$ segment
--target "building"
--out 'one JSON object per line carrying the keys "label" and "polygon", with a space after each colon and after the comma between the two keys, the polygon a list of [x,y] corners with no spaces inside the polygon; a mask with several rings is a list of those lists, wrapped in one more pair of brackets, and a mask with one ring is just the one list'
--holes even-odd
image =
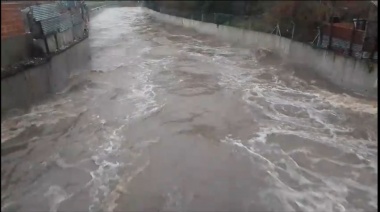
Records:
{"label": "building", "polygon": [[332,20],[331,19],[331,23],[325,23],[321,31],[321,39],[319,45],[322,48],[333,50],[335,52],[340,53],[345,55],[349,55],[360,59],[365,58],[371,58],[377,60],[377,35],[377,2],[372,1],[370,5],[369,11],[366,18],[358,19],[353,19],[352,22],[340,22],[339,18]]}
{"label": "building", "polygon": [[82,5],[77,1],[7,1],[5,2],[1,1],[1,44],[1,68],[7,68],[13,65],[36,58],[44,57],[49,54],[63,49],[82,39],[87,36],[86,22]]}

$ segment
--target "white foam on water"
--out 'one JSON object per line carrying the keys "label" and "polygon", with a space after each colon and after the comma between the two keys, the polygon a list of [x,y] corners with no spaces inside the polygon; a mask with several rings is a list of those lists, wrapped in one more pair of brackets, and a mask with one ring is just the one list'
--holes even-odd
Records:
{"label": "white foam on water", "polygon": [[130,174],[128,172],[128,175],[121,178],[116,187],[107,197],[103,203],[103,207],[105,211],[113,212],[115,208],[119,205],[115,202],[119,199],[121,193],[126,193],[129,183],[138,175],[142,172],[150,165],[150,161],[148,160],[145,164],[138,168]]}
{"label": "white foam on water", "polygon": [[[266,140],[267,136],[273,133],[279,133],[270,129],[264,129],[254,138],[245,143],[238,139],[234,139],[230,136],[226,137],[222,142],[236,147],[250,154],[254,159],[253,164],[258,165],[270,175],[273,185],[261,194],[264,202],[273,198],[280,200],[282,206],[281,210],[290,211],[299,210],[293,206],[297,203],[297,207],[303,211],[360,211],[360,208],[357,208],[347,201],[348,192],[353,188],[366,192],[368,196],[369,200],[368,204],[377,209],[377,190],[372,186],[364,185],[350,179],[329,176],[318,172],[307,169],[297,164],[291,156],[295,151],[288,153],[276,151],[273,146],[266,144]],[[359,170],[370,167],[362,164],[356,165],[341,163],[334,161],[332,162],[345,166],[351,165],[349,169]],[[286,172],[288,177],[294,181],[292,184],[288,184],[279,174],[283,171]],[[297,148],[297,152],[311,153],[309,151]],[[310,180],[310,177],[306,177],[305,174],[306,173],[319,181]],[[270,159],[265,156],[268,152],[272,154]],[[285,169],[277,164],[285,164]],[[297,187],[294,187],[294,182],[296,183]]]}
{"label": "white foam on water", "polygon": [[[130,150],[122,146],[122,140],[125,144],[127,138],[123,135],[121,129],[113,130],[105,127],[104,143],[94,150],[94,155],[92,159],[99,168],[91,172],[92,177],[91,184],[91,193],[93,201],[89,208],[90,211],[97,211],[105,208],[107,211],[112,210],[116,206],[114,202],[117,195],[110,184],[117,183],[116,188],[126,187],[133,177],[143,170],[145,166],[131,173],[128,167],[135,162],[135,160],[141,156],[141,151],[151,144],[157,142],[157,140],[139,142]],[[171,63],[170,56],[162,59],[156,59],[142,60],[137,66],[138,71],[129,72],[133,80],[129,86],[128,92],[124,98],[116,99],[121,103],[128,103],[134,107],[125,115],[124,124],[127,126],[132,122],[151,115],[159,110],[164,106],[158,104],[156,100],[156,87],[150,78],[154,70]],[[94,34],[92,38],[95,41],[91,43],[95,47],[106,47],[115,40],[120,40],[120,36],[124,36],[125,43],[120,45],[120,56],[116,55],[112,60],[119,61],[124,61],[128,60],[122,52],[126,49],[130,49],[134,44],[134,39],[126,39],[127,37],[131,38],[136,36],[135,30],[140,30],[141,26],[135,24],[140,23],[138,19],[141,19],[141,10],[137,9],[132,9],[126,12],[124,7],[113,10],[105,10],[104,13],[113,13],[108,16],[102,13],[102,20],[94,21],[94,26],[98,31],[105,24],[113,24],[117,23],[118,27],[110,27],[110,30],[116,30],[111,37],[99,37],[103,34]],[[150,54],[152,50],[151,45],[136,51],[137,58],[144,58],[144,55]],[[99,61],[99,67],[104,68],[110,67],[110,64]],[[121,65],[136,64],[136,60],[122,63]],[[128,156],[128,160],[119,160]],[[121,19],[129,21],[120,22]],[[115,54],[119,54],[116,50]],[[109,58],[108,55],[105,59]],[[144,30],[150,30],[146,28]]]}
{"label": "white foam on water", "polygon": [[[312,211],[359,211],[363,209],[346,199],[353,188],[365,192],[368,197],[362,197],[369,207],[377,208],[377,191],[372,187],[357,181],[358,174],[351,174],[350,178],[331,176],[327,173],[308,169],[299,165],[292,157],[295,154],[305,155],[309,160],[312,167],[323,162],[361,172],[367,169],[369,175],[377,174],[377,151],[370,151],[367,146],[371,141],[377,143],[376,135],[367,132],[369,140],[360,139],[352,137],[350,133],[354,130],[347,120],[350,115],[346,111],[376,115],[377,107],[372,102],[345,95],[339,95],[314,87],[305,90],[300,79],[292,77],[292,88],[282,82],[277,75],[278,70],[274,68],[256,68],[250,71],[250,76],[246,77],[247,70],[237,67],[226,58],[214,58],[222,65],[221,72],[220,85],[229,89],[234,89],[242,91],[242,100],[252,107],[257,108],[270,119],[257,122],[261,127],[259,132],[255,133],[253,138],[247,141],[243,141],[227,136],[222,142],[233,146],[249,154],[257,167],[257,163],[270,177],[272,184],[265,193],[261,194],[263,199],[275,199],[281,202],[282,208],[271,208],[275,210],[295,211],[293,210]],[[267,142],[270,135],[291,135],[335,149],[341,154],[351,154],[356,156],[364,162],[357,164],[353,164],[348,161],[343,162],[336,159],[317,156],[308,149],[300,145],[290,152],[285,152],[279,147]],[[273,78],[261,79],[258,76],[265,73]],[[337,174],[343,174],[336,170]]]}
{"label": "white foam on water", "polygon": [[95,170],[89,172],[92,178],[88,184],[90,187],[90,195],[92,198],[92,202],[89,207],[89,211],[96,211],[99,209],[101,201],[108,195],[110,191],[109,187],[111,182],[117,182],[120,178],[118,171],[123,167],[124,163],[117,160],[113,162],[112,158],[117,158],[121,148],[121,142],[124,138],[121,133],[122,128],[123,129],[124,125],[123,125],[116,129],[110,129],[106,128],[105,131],[104,138],[107,140],[103,143],[94,150],[94,154],[92,157],[93,162],[99,167]]}
{"label": "white foam on water", "polygon": [[378,105],[376,100],[368,100],[355,98],[346,94],[342,95],[334,94],[325,90],[320,89],[316,88],[320,94],[320,97],[327,102],[333,106],[337,108],[344,108],[349,109],[355,112],[366,113],[370,114],[377,115],[378,111]]}
{"label": "white foam on water", "polygon": [[50,212],[56,212],[61,202],[71,197],[71,195],[67,194],[67,192],[62,188],[56,185],[52,185],[52,187],[51,185],[46,193],[45,191],[44,197],[46,197],[48,199],[50,207]]}
{"label": "white foam on water", "polygon": [[171,62],[170,58],[166,58],[161,60],[152,60],[148,62],[143,63],[139,65],[142,70],[134,74],[135,82],[130,88],[130,92],[125,96],[127,97],[119,100],[120,101],[127,101],[133,103],[135,107],[135,109],[132,113],[127,115],[126,119],[131,120],[137,119],[139,118],[146,117],[154,113],[159,111],[164,105],[158,104],[156,100],[156,95],[155,88],[158,87],[151,82],[150,76],[152,72],[152,68],[149,66],[158,66],[165,65]]}
{"label": "white foam on water", "polygon": [[90,208],[91,211],[95,211],[95,209],[100,207],[106,211],[113,211],[117,206],[116,200],[119,198],[121,193],[126,193],[130,182],[138,175],[146,169],[150,164],[149,156],[142,165],[138,166],[138,161],[144,160],[142,153],[150,146],[154,144],[159,142],[159,138],[154,138],[156,139],[152,139],[136,142],[130,149],[133,151],[129,152],[124,152],[121,154],[130,154],[133,156],[128,160],[129,164],[123,164],[124,174],[116,179],[117,184],[111,191],[109,187],[103,186],[103,194],[104,194],[102,199],[98,198],[94,199],[96,204],[93,204]]}
{"label": "white foam on water", "polygon": [[45,125],[47,126],[56,124],[64,119],[77,117],[77,115],[84,112],[88,109],[85,107],[73,107],[72,100],[69,98],[61,98],[57,100],[52,100],[32,107],[29,112],[25,113],[21,115],[11,117],[6,119],[2,121],[1,126],[1,141],[2,143],[16,137],[29,128],[34,126],[38,128]]}
{"label": "white foam on water", "polygon": [[149,84],[147,85],[137,86],[133,86],[131,89],[131,94],[127,95],[127,99],[133,101],[136,108],[136,109],[130,116],[131,118],[144,117],[149,115],[158,110],[159,110],[160,106],[157,104],[155,100],[156,94],[154,91],[154,86]]}
{"label": "white foam on water", "polygon": [[[337,100],[337,96],[327,92],[309,91],[295,90],[280,84],[264,83],[256,83],[250,86],[251,88],[244,90],[243,99],[245,102],[252,106],[261,108],[265,115],[278,122],[295,126],[305,130],[306,129],[314,131],[328,131],[331,137],[336,138],[338,133],[349,133],[353,131],[353,128],[345,124],[347,118],[341,107],[332,100]],[[346,100],[344,108],[348,108],[354,111],[361,110],[361,113],[368,113],[373,114],[372,106],[365,104],[355,104],[352,102],[358,102],[361,100],[351,97],[343,96],[342,99]],[[283,111],[279,111],[278,108],[284,108]],[[332,116],[334,120],[329,120]]]}
{"label": "white foam on water", "polygon": [[[116,183],[116,189],[121,189],[121,187],[126,186],[133,177],[143,170],[137,169],[136,173],[134,172],[131,174],[127,167],[134,163],[141,155],[143,150],[152,144],[157,143],[160,139],[155,139],[138,142],[129,150],[121,146],[123,141],[125,142],[126,138],[122,133],[122,129],[128,125],[128,122],[116,129],[105,127],[104,133],[105,142],[93,150],[95,154],[93,155],[92,159],[98,167],[96,170],[90,172],[92,179],[89,184],[91,186],[91,190],[90,194],[92,198],[92,202],[88,209],[91,211],[97,211],[105,207],[110,210],[116,207],[116,200],[119,194],[115,196],[115,192],[111,185],[112,183]],[[143,86],[143,90],[132,90],[128,97],[137,106],[130,117],[133,120],[143,117],[150,113],[148,106],[151,104],[156,105],[155,101],[149,98],[154,98],[155,94],[151,92],[152,86],[147,85]],[[121,171],[126,173],[120,177],[119,173]],[[94,117],[98,119],[102,117]],[[124,158],[123,161],[119,158]],[[124,160],[126,157],[129,160]]]}
{"label": "white foam on water", "polygon": [[[224,88],[236,90],[241,93],[243,101],[251,107],[263,114],[270,119],[257,120],[261,127],[259,131],[255,133],[253,138],[247,141],[243,141],[227,136],[222,142],[233,146],[247,153],[253,158],[253,162],[261,164],[262,169],[267,171],[274,186],[267,194],[280,201],[285,208],[272,209],[291,211],[295,210],[312,211],[361,211],[353,203],[347,202],[347,197],[353,189],[365,190],[368,196],[367,205],[377,208],[377,190],[356,180],[360,174],[351,174],[351,179],[333,176],[319,171],[306,169],[300,165],[291,157],[295,154],[300,154],[309,157],[311,167],[323,162],[359,172],[367,169],[369,174],[377,174],[377,150],[371,150],[366,146],[372,142],[377,145],[377,134],[370,129],[365,132],[369,139],[355,138],[353,134],[355,129],[350,121],[352,113],[357,114],[377,115],[377,103],[357,98],[344,94],[335,94],[315,86],[316,81],[312,80],[311,84],[288,73],[283,73],[275,67],[258,65],[255,57],[245,53],[237,56],[237,51],[227,46],[219,47],[209,47],[206,42],[199,43],[191,40],[190,44],[181,42],[184,52],[202,62],[211,62],[219,68],[219,85]],[[302,143],[289,152],[286,152],[279,147],[274,146],[267,141],[270,135],[292,135],[316,144],[311,144],[310,148],[314,145],[334,149],[341,155],[354,155],[363,162],[358,164],[327,157],[316,156],[314,152]],[[294,183],[301,188],[296,188],[282,176],[285,175]],[[298,209],[294,207],[294,203],[298,205]],[[285,168],[280,164],[285,164]]]}

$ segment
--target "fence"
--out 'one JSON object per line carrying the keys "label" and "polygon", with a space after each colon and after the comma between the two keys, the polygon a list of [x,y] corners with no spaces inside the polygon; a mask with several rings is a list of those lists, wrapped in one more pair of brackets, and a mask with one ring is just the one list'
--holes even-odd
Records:
{"label": "fence", "polygon": [[[326,49],[349,56],[352,56],[359,59],[366,59],[377,60],[377,48],[370,51],[366,51],[365,47],[369,45],[365,41],[365,31],[356,29],[354,34],[352,28],[346,29],[334,29],[331,40],[328,28],[326,25],[319,26],[313,25],[297,25],[290,20],[281,20],[276,23],[269,21],[264,17],[260,16],[238,16],[229,14],[215,13],[209,13],[186,11],[179,12],[178,10],[174,9],[165,8],[151,2],[147,2],[144,6],[155,11],[179,17],[205,22],[212,23],[219,25],[225,25],[267,33],[271,33],[297,41],[309,44],[315,48],[319,48]],[[373,42],[377,44],[377,33],[375,38],[370,39],[372,43],[368,46],[373,46]],[[371,24],[377,26],[377,22]],[[344,34],[343,37],[339,34]]]}
{"label": "fence", "polygon": [[225,25],[257,31],[268,33],[272,33],[279,32],[283,37],[292,38],[298,41],[307,42],[311,42],[315,36],[317,31],[315,27],[312,31],[310,26],[296,26],[293,21],[283,20],[275,23],[268,21],[265,17],[261,16],[239,16],[230,14],[220,13],[209,13],[188,11],[179,11],[175,9],[171,9],[160,6],[151,2],[146,2],[144,6],[155,11],[175,16],[199,21],[217,24],[218,25]]}

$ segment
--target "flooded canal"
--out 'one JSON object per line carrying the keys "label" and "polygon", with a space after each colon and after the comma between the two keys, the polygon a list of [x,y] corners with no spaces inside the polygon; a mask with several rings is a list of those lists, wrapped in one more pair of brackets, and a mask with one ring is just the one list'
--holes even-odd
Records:
{"label": "flooded canal", "polygon": [[211,36],[202,35],[190,30],[155,22],[139,8],[108,8],[91,20],[90,35],[92,58],[92,71],[73,77],[67,90],[33,106],[28,112],[20,112],[2,119],[1,135],[2,141],[1,171],[2,211],[377,211],[377,132],[377,105],[375,101],[347,94],[320,79],[310,71],[290,66],[276,59],[269,62],[258,61],[253,54],[254,49],[220,41]]}

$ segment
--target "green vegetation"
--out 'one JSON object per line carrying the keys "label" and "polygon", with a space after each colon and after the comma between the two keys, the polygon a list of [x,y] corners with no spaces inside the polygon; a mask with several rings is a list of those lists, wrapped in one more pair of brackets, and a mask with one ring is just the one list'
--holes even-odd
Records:
{"label": "green vegetation", "polygon": [[276,25],[279,25],[282,36],[291,37],[294,25],[294,39],[301,41],[308,42],[313,40],[317,32],[317,27],[328,21],[330,16],[338,16],[345,21],[351,22],[353,18],[363,17],[367,17],[370,1],[323,1],[319,0],[309,1],[236,1],[229,1],[144,1],[149,8],[168,14],[210,22],[235,26],[235,27],[248,28],[259,31],[268,32],[272,32]]}

